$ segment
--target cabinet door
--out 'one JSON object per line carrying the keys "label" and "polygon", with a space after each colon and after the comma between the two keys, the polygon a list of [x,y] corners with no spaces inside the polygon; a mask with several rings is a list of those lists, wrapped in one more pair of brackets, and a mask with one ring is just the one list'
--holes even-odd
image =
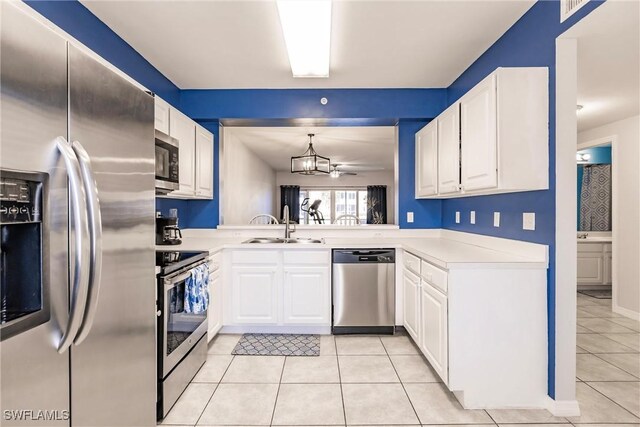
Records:
{"label": "cabinet door", "polygon": [[155,129],[168,135],[170,132],[170,108],[169,104],[160,98],[156,96],[155,99]]}
{"label": "cabinet door", "polygon": [[208,340],[213,339],[222,326],[222,309],[223,305],[222,300],[222,287],[220,269],[210,274],[209,279],[209,297],[208,320]]}
{"label": "cabinet door", "polygon": [[603,256],[601,252],[578,252],[577,259],[577,280],[579,284],[602,284],[604,275]]}
{"label": "cabinet door", "polygon": [[412,337],[416,343],[420,343],[419,326],[419,304],[420,278],[405,268],[403,276],[404,312],[404,326],[407,331]]}
{"label": "cabinet door", "polygon": [[461,111],[462,186],[464,191],[492,188],[497,187],[497,139],[496,135],[497,123],[496,76],[492,75],[477,85],[460,100]]}
{"label": "cabinet door", "polygon": [[415,152],[416,183],[415,194],[416,198],[435,196],[438,192],[438,143],[437,122],[434,120],[422,129],[416,134],[415,147]]}
{"label": "cabinet door", "polygon": [[235,324],[278,324],[278,288],[277,284],[278,276],[278,269],[276,265],[270,266],[254,266],[245,265],[232,267],[232,300],[233,312],[232,319]]}
{"label": "cabinet door", "polygon": [[456,103],[443,112],[437,119],[438,129],[438,194],[450,194],[460,192],[460,104]]}
{"label": "cabinet door", "polygon": [[329,270],[327,266],[304,266],[300,267],[286,266],[284,270],[284,323],[291,324],[330,324],[330,293]]}
{"label": "cabinet door", "polygon": [[196,152],[195,156],[196,166],[196,195],[200,198],[213,199],[213,194],[214,152],[214,144],[213,135],[205,129],[200,126],[196,126]]}
{"label": "cabinet door", "polygon": [[610,252],[605,252],[604,255],[604,262],[603,283],[606,284],[611,284],[612,282],[612,253]]}
{"label": "cabinet door", "polygon": [[448,340],[447,307],[447,297],[437,290],[427,282],[423,281],[421,288],[421,311],[420,316],[421,342],[420,346],[427,359],[446,385],[448,382]]}
{"label": "cabinet door", "polygon": [[178,140],[179,144],[179,180],[180,186],[179,190],[170,193],[170,196],[194,197],[195,193],[195,150],[196,124],[190,119],[176,109],[171,108],[170,113],[170,135]]}

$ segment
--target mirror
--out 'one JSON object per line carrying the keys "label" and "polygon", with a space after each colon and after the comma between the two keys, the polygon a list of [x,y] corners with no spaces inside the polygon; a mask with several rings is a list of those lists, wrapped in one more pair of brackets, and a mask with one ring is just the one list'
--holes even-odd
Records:
{"label": "mirror", "polygon": [[[283,207],[288,206],[291,220],[299,224],[320,226],[332,224],[350,226],[396,224],[394,210],[396,194],[395,166],[396,160],[396,130],[394,126],[277,127],[230,127],[226,126],[221,139],[221,225],[271,225],[283,222]],[[315,171],[313,166],[318,158],[328,158],[328,173]],[[295,169],[303,172],[293,173],[292,158],[296,158]],[[304,165],[310,165],[306,174]]]}

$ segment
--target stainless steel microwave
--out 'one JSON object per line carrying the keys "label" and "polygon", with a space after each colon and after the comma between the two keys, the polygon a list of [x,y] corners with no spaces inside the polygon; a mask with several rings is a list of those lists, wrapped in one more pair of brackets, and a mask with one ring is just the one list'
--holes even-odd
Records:
{"label": "stainless steel microwave", "polygon": [[165,194],[179,189],[179,141],[176,139],[156,130],[155,135],[155,186],[157,194]]}

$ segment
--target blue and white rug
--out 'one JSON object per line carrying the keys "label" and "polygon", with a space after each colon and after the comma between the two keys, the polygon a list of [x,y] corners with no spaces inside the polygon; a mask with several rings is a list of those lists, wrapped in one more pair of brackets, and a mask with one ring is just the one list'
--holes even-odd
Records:
{"label": "blue and white rug", "polygon": [[232,352],[233,355],[257,355],[280,356],[320,356],[320,335],[296,334],[244,334]]}

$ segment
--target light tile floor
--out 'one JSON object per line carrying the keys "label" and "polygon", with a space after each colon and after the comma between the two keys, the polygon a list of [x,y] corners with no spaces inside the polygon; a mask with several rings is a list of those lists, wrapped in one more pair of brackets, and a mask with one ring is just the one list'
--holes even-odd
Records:
{"label": "light tile floor", "polygon": [[321,336],[321,357],[286,357],[234,356],[230,354],[240,335],[219,335],[209,346],[207,361],[164,421],[163,425],[184,426],[337,426],[401,425],[477,426],[518,424],[522,426],[545,426],[579,424],[591,427],[604,427],[609,424],[621,427],[640,425],[640,323],[617,315],[611,311],[610,300],[601,300],[578,294],[577,394],[582,413],[580,417],[566,419],[555,417],[545,410],[464,410],[441,382],[409,338],[405,336],[384,337],[356,336]]}

